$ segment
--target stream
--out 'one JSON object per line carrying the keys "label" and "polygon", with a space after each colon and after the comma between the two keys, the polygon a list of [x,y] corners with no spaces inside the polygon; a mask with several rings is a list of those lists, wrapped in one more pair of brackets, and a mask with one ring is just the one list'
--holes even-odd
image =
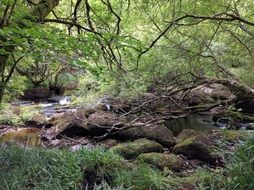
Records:
{"label": "stream", "polygon": [[44,114],[47,117],[45,118],[49,118],[55,115],[55,114],[59,114],[69,112],[75,112],[77,108],[73,108],[70,103],[71,103],[71,98],[68,96],[60,96],[58,97],[54,97],[50,99],[47,101],[38,102],[28,101],[20,101],[18,104],[23,107],[28,106],[34,105],[39,107],[40,113]]}
{"label": "stream", "polygon": [[213,115],[190,114],[192,115],[190,115],[186,117],[179,118],[167,120],[165,121],[165,125],[171,130],[175,137],[176,136],[183,130],[186,129],[191,129],[206,132],[208,132],[215,129],[218,129],[218,127],[214,121],[213,123],[212,116]]}
{"label": "stream", "polygon": [[[225,119],[221,119],[216,121],[213,121],[213,114],[200,114],[196,113],[190,115],[186,117],[182,117],[168,120],[165,121],[165,125],[171,130],[175,137],[176,136],[183,130],[186,129],[191,129],[209,133],[209,131],[211,131],[217,129],[224,129],[228,127],[229,125],[229,121]],[[34,105],[39,107],[40,113],[45,114],[46,118],[50,118],[54,116],[59,114],[63,114],[67,112],[75,112],[76,110],[77,109],[72,106],[71,105],[71,97],[67,96],[56,96],[58,97],[53,97],[51,98],[47,101],[39,102],[35,103],[31,101],[23,101],[19,102],[20,107],[21,106],[29,106]],[[244,130],[253,123],[243,123],[239,122],[238,124],[237,122],[237,128],[241,130]]]}

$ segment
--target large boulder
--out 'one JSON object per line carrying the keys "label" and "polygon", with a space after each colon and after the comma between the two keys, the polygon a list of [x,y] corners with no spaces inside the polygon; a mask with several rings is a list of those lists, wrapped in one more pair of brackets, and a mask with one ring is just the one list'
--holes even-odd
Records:
{"label": "large boulder", "polygon": [[41,87],[35,87],[37,88],[29,89],[25,90],[24,94],[23,98],[24,96],[24,99],[32,100],[45,99],[50,97],[51,93],[49,88]]}
{"label": "large boulder", "polygon": [[110,112],[102,111],[97,111],[88,116],[88,124],[87,128],[90,133],[94,135],[101,135],[107,132],[108,130],[109,129],[113,127],[121,127],[124,125],[125,121],[123,118],[119,118],[116,114]]}
{"label": "large boulder", "polygon": [[185,95],[185,101],[189,103],[189,105],[193,106],[201,104],[204,104],[211,103],[219,99],[220,100],[225,100],[235,95],[225,86],[221,84],[217,84],[215,83],[213,84],[207,84],[198,86],[190,91],[186,97]]}
{"label": "large boulder", "polygon": [[119,154],[128,159],[134,158],[143,153],[156,152],[162,152],[164,151],[163,147],[159,143],[146,139],[142,138],[144,139],[139,139],[132,142],[119,144],[115,146],[114,146],[109,150],[111,150]]}
{"label": "large boulder", "polygon": [[4,143],[5,144],[13,143],[27,146],[37,146],[41,144],[40,138],[41,130],[42,129],[36,128],[6,128],[8,129],[1,134],[0,135],[0,144]]}
{"label": "large boulder", "polygon": [[175,142],[174,137],[171,131],[164,125],[160,124],[161,125],[155,124],[150,124],[148,125],[136,127],[131,127],[127,129],[123,130],[118,133],[119,137],[125,138],[132,139],[146,138],[157,142],[161,144],[166,147],[171,147]]}
{"label": "large boulder", "polygon": [[217,164],[220,162],[221,158],[213,152],[215,151],[214,147],[210,140],[207,137],[207,136],[200,132],[193,133],[193,131],[189,131],[184,130],[181,135],[181,132],[177,138],[177,142],[179,142],[174,146],[173,151],[173,152],[177,154],[181,154],[191,159],[197,159],[213,164]]}
{"label": "large boulder", "polygon": [[63,115],[59,117],[54,118],[53,117],[51,121],[49,121],[52,126],[52,127],[44,131],[42,135],[43,139],[47,140],[51,140],[56,138],[60,138],[64,136],[70,137],[77,136],[87,136],[88,134],[87,123],[87,119],[83,110],[78,110],[75,112],[68,112]]}
{"label": "large boulder", "polygon": [[38,128],[44,127],[48,125],[48,122],[46,116],[43,114],[38,114],[33,116],[31,117],[33,118],[31,118],[26,121],[25,120],[25,125],[28,127],[40,127]]}
{"label": "large boulder", "polygon": [[52,103],[60,103],[58,102],[62,99],[60,98],[63,98],[63,96],[54,96],[52,97],[48,99],[47,98],[47,102]]}
{"label": "large boulder", "polygon": [[167,169],[174,170],[180,170],[184,164],[184,163],[181,158],[174,154],[155,153],[154,153],[143,153],[138,156],[138,159],[142,161],[155,166],[160,169],[169,168]]}
{"label": "large boulder", "polygon": [[199,136],[203,136],[204,134],[200,131],[195,130],[191,129],[185,129],[176,137],[175,142],[176,140],[176,144],[181,142],[185,140],[186,139],[191,138],[189,137]]}

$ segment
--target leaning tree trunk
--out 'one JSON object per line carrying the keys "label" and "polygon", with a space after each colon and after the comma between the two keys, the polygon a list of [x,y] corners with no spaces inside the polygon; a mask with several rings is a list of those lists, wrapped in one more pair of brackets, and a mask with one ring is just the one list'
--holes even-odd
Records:
{"label": "leaning tree trunk", "polygon": [[[37,23],[41,21],[43,21],[50,12],[59,4],[59,0],[41,0],[39,3],[32,8],[29,14],[17,21],[14,21],[8,25],[6,26],[1,26],[4,27],[11,27],[11,26],[13,22],[21,28],[22,29],[28,27],[25,23],[24,21],[28,20]],[[15,45],[11,45],[7,46],[3,44],[1,44],[1,40],[3,42],[8,42],[8,40],[4,36],[0,36],[0,51],[3,50],[7,53],[3,54],[0,54],[0,74],[1,78],[0,85],[0,105],[1,103],[6,85],[9,81],[10,77],[5,78],[7,62],[11,53],[15,50]],[[13,42],[9,40],[9,44],[13,44]],[[9,76],[9,75],[10,74],[6,75]]]}

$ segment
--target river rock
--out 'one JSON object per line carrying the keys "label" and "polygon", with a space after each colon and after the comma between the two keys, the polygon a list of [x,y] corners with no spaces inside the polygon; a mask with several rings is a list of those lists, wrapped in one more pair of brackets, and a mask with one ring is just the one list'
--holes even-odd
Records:
{"label": "river rock", "polygon": [[181,132],[177,138],[177,142],[179,142],[174,146],[173,151],[174,153],[178,154],[182,154],[188,158],[198,159],[206,162],[214,164],[214,163],[218,163],[220,159],[218,155],[214,154],[214,149],[213,145],[207,137],[207,136],[200,132],[196,132],[196,134],[193,134],[193,131],[183,131],[181,135]]}
{"label": "river rock", "polygon": [[106,148],[104,149],[108,149],[112,147],[117,145],[119,142],[117,140],[113,139],[108,139],[104,140],[99,143],[101,147]]}
{"label": "river rock", "polygon": [[146,138],[157,142],[161,144],[166,147],[171,147],[175,142],[174,137],[172,133],[165,125],[159,124],[150,124],[148,125],[136,127],[131,127],[118,133],[119,137],[126,138],[135,139],[142,138]]}
{"label": "river rock", "polygon": [[26,99],[31,100],[35,100],[49,98],[51,94],[50,91],[50,89],[49,88],[41,87],[35,87],[37,88],[29,89],[25,90],[23,98],[24,97]]}
{"label": "river rock", "polygon": [[164,151],[163,147],[159,143],[143,138],[144,139],[139,139],[132,142],[119,144],[109,149],[119,154],[128,159],[134,158],[143,153],[156,152],[162,152]]}
{"label": "river rock", "polygon": [[141,160],[142,161],[155,166],[160,169],[169,168],[167,169],[174,170],[180,170],[184,164],[184,163],[181,158],[174,154],[173,154],[155,153],[142,153],[144,154],[140,154],[137,159]]}
{"label": "river rock", "polygon": [[54,96],[48,99],[47,100],[48,103],[59,103],[60,99],[64,96]]}
{"label": "river rock", "polygon": [[213,84],[206,84],[198,86],[190,91],[184,100],[189,103],[189,105],[193,106],[201,104],[204,104],[211,103],[219,99],[220,100],[225,100],[234,96],[232,92],[225,86],[221,84],[217,84],[215,83]]}
{"label": "river rock", "polygon": [[102,111],[97,111],[88,116],[88,124],[87,128],[90,133],[94,135],[101,135],[107,132],[107,130],[113,127],[120,127],[124,125],[125,121],[125,120],[120,118],[115,114],[110,112]]}
{"label": "river rock", "polygon": [[200,131],[195,130],[191,129],[185,129],[177,136],[175,142],[176,140],[176,144],[181,142],[188,138],[196,136],[203,136],[204,134]]}
{"label": "river rock", "polygon": [[43,114],[38,114],[33,116],[31,117],[33,118],[31,118],[26,121],[25,120],[25,125],[28,127],[42,127],[47,125],[48,123],[45,115]]}
{"label": "river rock", "polygon": [[68,112],[63,115],[64,116],[53,118],[50,122],[52,126],[52,127],[43,132],[42,137],[46,140],[51,140],[55,138],[60,138],[63,136],[73,137],[74,136],[87,136],[88,134],[87,123],[87,119],[85,116],[84,111],[80,110],[79,110],[75,112]]}
{"label": "river rock", "polygon": [[1,125],[0,123],[0,136],[7,131],[13,129],[15,129],[15,127],[8,125]]}
{"label": "river rock", "polygon": [[41,144],[40,137],[41,129],[37,128],[10,128],[0,135],[0,144],[2,143],[6,144],[13,143],[28,146],[37,146]]}

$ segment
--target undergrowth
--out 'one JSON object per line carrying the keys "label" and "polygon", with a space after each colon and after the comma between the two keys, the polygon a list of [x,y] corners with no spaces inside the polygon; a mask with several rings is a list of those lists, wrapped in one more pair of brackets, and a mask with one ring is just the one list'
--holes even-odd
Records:
{"label": "undergrowth", "polygon": [[200,190],[250,190],[254,189],[254,184],[253,180],[254,172],[254,136],[246,142],[241,143],[236,152],[232,156],[224,168],[217,169],[201,168],[197,170],[193,174],[185,176],[177,175],[169,175],[155,169],[151,168],[143,163],[135,162],[135,164],[128,162],[118,155],[111,151],[107,151],[100,148],[96,148],[92,150],[82,149],[76,152],[72,152],[64,149],[63,150],[39,148],[25,148],[14,146],[4,147],[3,145],[0,149],[0,190],[21,190],[25,189],[42,190],[61,190],[65,189],[72,190],[88,189],[95,190],[136,190],[147,189],[156,190],[173,189],[171,190],[185,189],[189,187]]}
{"label": "undergrowth", "polygon": [[207,171],[203,171],[203,174],[199,175],[202,176],[201,181],[197,181],[197,189],[204,190],[253,190],[254,188],[254,135],[245,141],[241,141],[238,145],[236,153],[231,154],[231,157],[227,163],[225,167],[218,171],[209,172]]}
{"label": "undergrowth", "polygon": [[60,190],[64,189],[68,190],[89,189],[99,190],[103,189],[107,190],[114,189],[129,189],[133,190],[144,189],[164,189],[166,179],[159,171],[153,170],[147,166],[136,166],[131,169],[123,158],[116,154],[110,151],[106,151],[100,148],[96,148],[93,150],[83,149],[76,152],[72,152],[68,150],[62,150],[38,148],[25,148],[14,146],[0,148],[0,189],[5,190],[29,189],[40,190]]}

